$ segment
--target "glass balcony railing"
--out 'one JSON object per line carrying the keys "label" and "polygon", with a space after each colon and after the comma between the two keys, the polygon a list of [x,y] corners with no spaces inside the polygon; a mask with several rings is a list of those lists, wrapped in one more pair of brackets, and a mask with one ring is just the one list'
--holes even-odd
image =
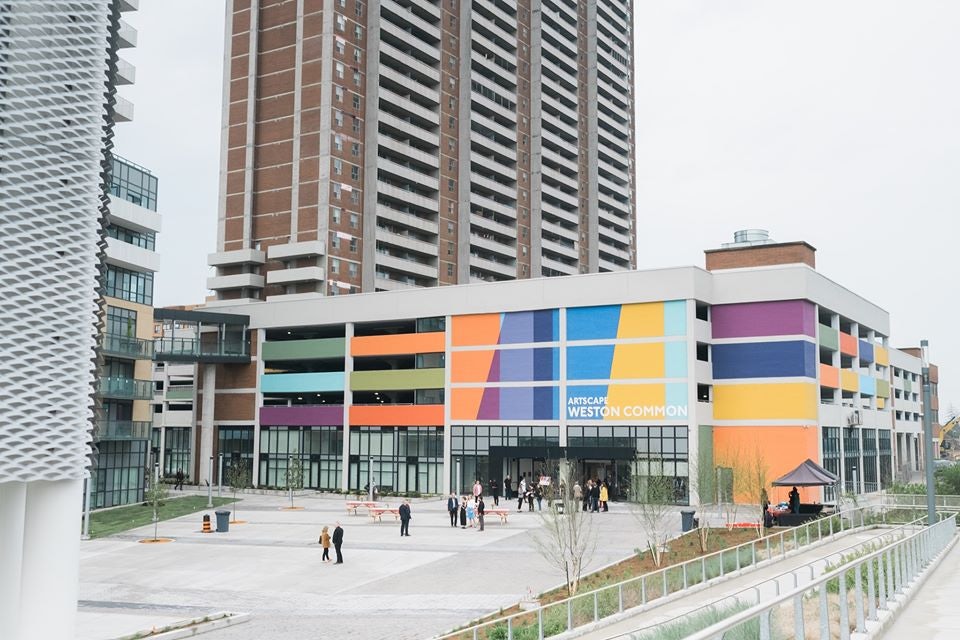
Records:
{"label": "glass balcony railing", "polygon": [[100,395],[104,398],[136,400],[149,400],[153,399],[153,382],[149,380],[138,380],[129,378],[115,377],[100,377]]}
{"label": "glass balcony railing", "polygon": [[190,357],[194,358],[213,357],[249,357],[248,342],[239,340],[231,341],[204,341],[193,338],[161,338],[154,341],[155,360],[163,360],[167,357]]}
{"label": "glass balcony railing", "polygon": [[147,421],[136,421],[114,420],[103,419],[97,421],[93,435],[95,440],[116,440],[149,439],[151,435],[152,423]]}
{"label": "glass balcony railing", "polygon": [[194,393],[194,385],[180,385],[178,386],[171,386],[167,388],[166,395],[167,400],[192,400]]}
{"label": "glass balcony railing", "polygon": [[152,340],[148,340],[111,334],[104,335],[103,346],[103,351],[106,355],[136,359],[153,359],[154,345]]}

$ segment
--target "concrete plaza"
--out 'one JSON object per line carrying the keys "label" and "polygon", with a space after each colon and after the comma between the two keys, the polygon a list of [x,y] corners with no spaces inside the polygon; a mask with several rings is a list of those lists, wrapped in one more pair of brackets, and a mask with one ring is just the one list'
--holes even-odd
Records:
{"label": "concrete plaza", "polygon": [[[251,613],[251,621],[207,634],[216,639],[307,638],[426,638],[518,601],[529,588],[535,593],[563,583],[563,576],[536,553],[531,535],[541,524],[536,514],[518,513],[513,501],[508,525],[488,516],[486,530],[451,528],[443,499],[412,501],[411,537],[402,538],[391,516],[376,524],[368,515],[347,515],[342,496],[311,495],[295,499],[301,511],[281,510],[290,501],[282,496],[245,495],[239,506],[239,518],[247,523],[231,526],[229,533],[201,534],[202,512],[161,523],[159,534],[176,540],[168,544],[139,544],[137,540],[152,536],[152,526],[81,544],[79,637],[85,640],[115,638],[176,621],[224,611]],[[600,542],[590,569],[621,559],[645,544],[642,530],[625,505],[612,504],[609,512],[595,515]],[[333,526],[338,519],[344,528],[344,565],[323,564],[317,539],[323,525]],[[395,507],[400,500],[388,498],[383,500]],[[679,531],[679,513],[674,520]]]}

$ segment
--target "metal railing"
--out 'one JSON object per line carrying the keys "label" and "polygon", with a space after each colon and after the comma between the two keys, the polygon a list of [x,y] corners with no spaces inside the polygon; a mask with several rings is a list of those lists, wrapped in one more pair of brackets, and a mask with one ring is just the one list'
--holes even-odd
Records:
{"label": "metal railing", "polygon": [[[802,582],[811,582],[817,577],[818,567],[822,565],[821,574],[830,571],[834,565],[842,565],[849,558],[865,554],[904,538],[925,523],[925,516],[883,530],[876,535],[838,550],[822,555],[811,561],[770,577],[693,609],[685,608],[682,615],[637,628],[622,634],[611,636],[609,640],[651,640],[673,626],[690,625],[690,618],[721,619],[725,610],[729,615],[750,605],[761,603],[764,599],[764,592],[772,592],[766,599],[781,595],[781,580],[786,578],[793,588],[799,588]],[[881,511],[881,521],[874,524],[885,524],[886,512]]]}
{"label": "metal railing", "polygon": [[134,421],[112,420],[103,419],[97,421],[93,435],[95,440],[119,440],[142,439],[149,439],[151,434],[152,423],[147,421]]}
{"label": "metal railing", "polygon": [[154,345],[152,340],[148,340],[111,334],[107,334],[104,336],[102,349],[105,354],[136,359],[152,359],[154,351]]}
{"label": "metal railing", "polygon": [[751,607],[689,636],[687,640],[709,640],[722,639],[726,633],[733,631],[768,640],[774,635],[805,638],[807,623],[815,625],[821,638],[837,637],[848,640],[852,632],[867,633],[866,621],[878,622],[881,611],[890,611],[890,605],[951,541],[956,534],[956,513],[929,527],[925,527],[890,545],[855,559],[803,586],[792,590],[766,602]]}
{"label": "metal railing", "polygon": [[102,397],[107,398],[141,400],[149,400],[153,399],[153,382],[149,380],[139,380],[130,378],[118,377],[100,377],[99,393]]}
{"label": "metal railing", "polygon": [[[927,506],[926,498],[926,494],[884,494],[880,503],[888,509],[913,509],[926,510]],[[935,507],[940,511],[960,511],[960,496],[956,495],[935,495]]]}
{"label": "metal railing", "polygon": [[[871,515],[875,514],[878,522],[883,513],[870,506],[854,508],[811,521],[801,526],[786,530],[617,583],[579,594],[533,609],[477,624],[439,636],[434,640],[477,639],[481,630],[489,634],[498,626],[504,628],[508,640],[521,629],[537,638],[544,638],[598,622],[602,619],[635,607],[643,606],[696,585],[710,582],[753,566],[792,555],[801,549],[831,538],[839,534],[874,524],[875,520]],[[532,626],[536,631],[525,631]]]}
{"label": "metal railing", "polygon": [[178,385],[176,386],[168,386],[165,395],[168,400],[193,400],[195,385]]}
{"label": "metal railing", "polygon": [[248,343],[242,340],[202,341],[195,338],[159,338],[154,341],[155,359],[162,360],[164,356],[245,356],[249,355]]}

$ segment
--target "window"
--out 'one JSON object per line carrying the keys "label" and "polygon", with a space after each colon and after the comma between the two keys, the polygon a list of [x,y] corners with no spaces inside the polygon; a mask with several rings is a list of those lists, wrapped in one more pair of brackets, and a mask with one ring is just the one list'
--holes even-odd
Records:
{"label": "window", "polygon": [[336,53],[342,55],[345,53],[345,42],[339,38],[335,38],[335,45]]}
{"label": "window", "polygon": [[361,107],[361,99],[359,95],[354,94],[353,97],[353,108],[358,111]]}
{"label": "window", "polygon": [[[335,96],[337,102],[343,102],[344,94],[344,88],[338,85],[335,85]],[[342,74],[340,77],[342,78]]]}
{"label": "window", "polygon": [[449,221],[447,223],[447,228],[448,234],[453,234],[454,232],[454,223]]}
{"label": "window", "polygon": [[345,31],[346,25],[346,21],[344,16],[338,14],[335,19],[336,23],[336,27],[337,31],[341,31],[341,32]]}
{"label": "window", "polygon": [[355,189],[350,192],[352,193],[351,194],[350,199],[353,204],[359,204],[360,198],[360,192]]}
{"label": "window", "polygon": [[106,231],[108,236],[119,240],[125,243],[152,251],[155,250],[155,233],[151,232],[142,232],[136,231],[110,224]]}
{"label": "window", "polygon": [[340,245],[340,241],[339,236],[336,232],[331,232],[331,247],[334,249],[339,249]]}
{"label": "window", "polygon": [[360,176],[359,173],[359,167],[355,165],[351,166],[351,176],[352,180],[357,181],[358,181]]}
{"label": "window", "polygon": [[343,147],[343,139],[341,134],[335,134],[334,137],[334,148],[338,151],[342,151]]}
{"label": "window", "polygon": [[355,47],[354,51],[353,58],[356,63],[360,63],[362,58],[362,54],[360,49]]}
{"label": "window", "polygon": [[352,118],[352,132],[359,135],[362,124],[362,120],[354,115]]}
{"label": "window", "polygon": [[450,241],[448,241],[447,252],[448,255],[453,255],[454,253],[454,243]]}
{"label": "window", "polygon": [[343,115],[342,111],[338,110],[334,110],[334,118],[336,126],[342,127],[343,123]]}
{"label": "window", "polygon": [[355,213],[351,213],[349,218],[350,228],[355,229],[359,228],[359,215]]}
{"label": "window", "polygon": [[338,158],[333,158],[333,169],[335,175],[342,175],[342,160]]}
{"label": "window", "polygon": [[108,264],[106,290],[105,295],[141,304],[151,305],[153,301],[153,274],[132,271]]}
{"label": "window", "polygon": [[344,79],[345,75],[345,68],[343,64],[339,62],[335,62],[335,72],[338,79]]}
{"label": "window", "polygon": [[360,1],[361,0],[357,0],[355,7],[355,15],[358,17],[362,17],[363,13],[363,6]]}
{"label": "window", "polygon": [[448,116],[448,128],[453,129],[456,127],[456,118],[452,116]]}
{"label": "window", "polygon": [[334,199],[339,200],[341,197],[342,186],[338,183],[332,183],[332,187],[333,195]]}
{"label": "window", "polygon": [[340,263],[339,259],[331,258],[330,261],[330,271],[335,274],[339,273],[339,267]]}
{"label": "window", "polygon": [[447,275],[452,277],[454,274],[454,267],[453,263],[448,263],[447,266]]}
{"label": "window", "polygon": [[340,224],[342,210],[338,207],[333,207],[331,210],[331,217],[334,224]]}
{"label": "window", "polygon": [[355,25],[354,30],[355,38],[358,40],[362,40],[363,36],[363,27],[359,25]]}
{"label": "window", "polygon": [[455,190],[455,181],[452,179],[448,179],[448,191],[450,192],[454,192]]}
{"label": "window", "polygon": [[108,306],[106,316],[106,332],[108,336],[117,336],[127,338],[136,338],[137,312],[133,310],[112,306]]}
{"label": "window", "polygon": [[359,157],[360,153],[360,147],[359,143],[355,142],[354,142],[352,143],[351,144],[351,155],[355,157]]}
{"label": "window", "polygon": [[112,195],[154,211],[157,207],[157,194],[158,182],[157,178],[144,169],[135,166],[115,156],[112,159],[111,172],[109,177],[110,191]]}
{"label": "window", "polygon": [[420,333],[445,331],[445,316],[438,316],[433,317],[421,318],[417,320],[417,332]]}
{"label": "window", "polygon": [[355,254],[358,250],[358,238],[354,237],[350,239],[350,245],[349,243],[350,251]]}
{"label": "window", "polygon": [[354,262],[349,262],[348,267],[349,275],[354,278],[356,278],[358,274],[358,264]]}

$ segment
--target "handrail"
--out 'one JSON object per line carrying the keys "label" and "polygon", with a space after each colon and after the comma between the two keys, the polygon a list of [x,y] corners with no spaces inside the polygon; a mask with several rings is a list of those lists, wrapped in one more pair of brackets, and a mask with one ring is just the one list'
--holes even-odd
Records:
{"label": "handrail", "polygon": [[[758,561],[771,560],[773,552],[778,545],[770,545],[771,540],[779,539],[779,557],[783,558],[801,548],[799,531],[805,531],[806,544],[822,541],[825,536],[832,537],[845,531],[866,526],[865,512],[875,510],[875,506],[853,507],[812,521],[801,526],[760,538],[639,576],[572,596],[532,609],[473,625],[438,636],[433,640],[446,640],[460,637],[471,632],[476,636],[478,629],[506,623],[508,637],[512,637],[513,619],[536,613],[542,634],[543,611],[563,606],[567,606],[566,632],[577,626],[572,612],[573,602],[593,598],[593,614],[585,624],[592,624],[603,617],[624,611],[624,591],[639,583],[640,605],[645,605],[650,601],[669,595],[669,573],[682,574],[683,589],[689,586],[690,578],[696,576],[688,571],[688,567],[699,565],[700,569],[697,573],[706,576],[708,563],[718,559],[719,573],[715,576],[705,579],[703,584],[727,575],[724,568],[724,555],[732,554],[736,561],[734,572],[740,571],[747,566],[756,565]],[[617,589],[618,610],[605,615],[600,615],[599,594]],[[741,560],[742,551],[750,548],[750,561],[744,566]],[[757,543],[763,544],[766,558],[757,553]],[[793,536],[793,548],[788,551],[786,538]],[[816,541],[811,542],[811,533],[815,526],[817,531]],[[839,530],[835,532],[833,526],[835,518],[839,519]],[[856,513],[860,513],[860,525],[855,525]],[[848,517],[852,525],[844,529],[844,523]],[[829,532],[821,530],[826,520]],[[648,598],[659,590],[659,595]]]}
{"label": "handrail", "polygon": [[[812,561],[766,579],[758,583],[722,597],[690,610],[686,610],[681,616],[677,616],[642,627],[638,627],[630,631],[607,638],[607,640],[613,640],[617,638],[632,638],[634,634],[649,632],[652,627],[662,628],[662,625],[668,625],[683,617],[687,617],[709,609],[716,608],[726,601],[743,602],[742,596],[750,592],[756,592],[758,605],[760,601],[760,589],[767,584],[773,583],[776,595],[780,595],[779,579],[790,575],[794,577],[794,588],[799,588],[798,572],[804,569],[809,569],[811,582],[815,578],[814,565],[832,557],[843,557],[854,549],[871,545],[878,539],[896,536],[903,529],[923,526],[926,520],[926,515],[908,522],[900,524],[892,529],[867,539],[820,557]],[[893,540],[883,546],[888,546],[897,540]]]}
{"label": "handrail", "polygon": [[[889,609],[889,602],[931,562],[935,556],[945,549],[956,534],[956,513],[890,545],[848,563],[803,586],[776,597],[772,600],[749,608],[689,636],[687,640],[713,640],[723,638],[723,633],[759,617],[760,639],[765,640],[771,637],[771,615],[776,608],[791,602],[793,611],[794,637],[804,637],[804,595],[816,589],[819,593],[818,621],[821,629],[829,635],[831,618],[828,604],[827,583],[837,579],[839,588],[839,621],[841,637],[850,637],[849,626],[853,621],[857,632],[866,633],[866,621],[878,621],[880,610]],[[852,571],[854,578],[854,618],[852,621],[848,597],[847,573]],[[865,594],[862,577],[866,565],[867,585]],[[866,595],[867,611],[863,610]]]}
{"label": "handrail", "polygon": [[[926,494],[894,494],[888,493],[882,495],[881,502],[885,506],[926,508]],[[960,509],[960,495],[939,494],[935,496],[935,506],[939,508],[952,509]]]}

